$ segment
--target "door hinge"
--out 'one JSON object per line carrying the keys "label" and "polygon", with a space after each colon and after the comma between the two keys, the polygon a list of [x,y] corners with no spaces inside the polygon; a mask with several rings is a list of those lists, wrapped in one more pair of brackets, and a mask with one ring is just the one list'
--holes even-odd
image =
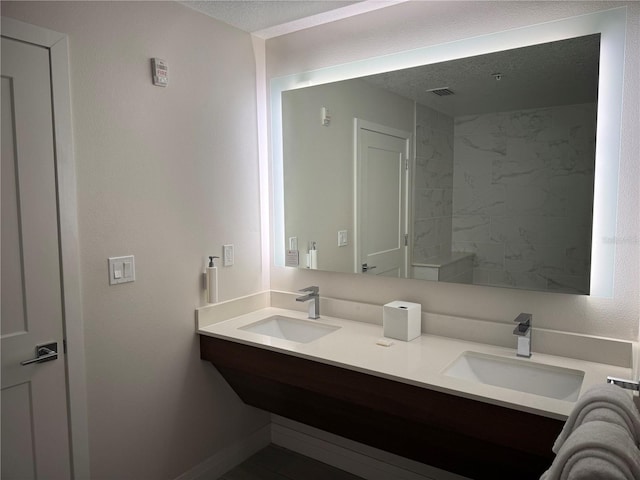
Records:
{"label": "door hinge", "polygon": [[408,246],[409,238],[408,239],[409,235],[407,234],[405,234],[404,237],[404,245],[407,246]]}
{"label": "door hinge", "polygon": [[67,352],[67,343],[66,339],[63,339],[63,353],[66,354]]}
{"label": "door hinge", "polygon": [[408,171],[409,169],[409,161],[408,157],[405,157],[405,170]]}

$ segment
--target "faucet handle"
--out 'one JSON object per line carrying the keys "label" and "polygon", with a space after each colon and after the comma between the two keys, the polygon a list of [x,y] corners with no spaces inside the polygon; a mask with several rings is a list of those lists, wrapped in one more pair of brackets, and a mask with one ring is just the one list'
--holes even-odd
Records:
{"label": "faucet handle", "polygon": [[298,291],[303,292],[310,292],[315,295],[319,294],[319,287],[317,286],[308,286],[310,287],[306,287]]}
{"label": "faucet handle", "polygon": [[522,325],[530,326],[532,322],[532,314],[528,313],[520,313],[514,320],[514,322],[516,322]]}
{"label": "faucet handle", "polygon": [[519,324],[514,328],[513,333],[516,335],[522,336],[526,335],[531,327],[532,318],[532,314],[526,313],[521,313],[513,320]]}

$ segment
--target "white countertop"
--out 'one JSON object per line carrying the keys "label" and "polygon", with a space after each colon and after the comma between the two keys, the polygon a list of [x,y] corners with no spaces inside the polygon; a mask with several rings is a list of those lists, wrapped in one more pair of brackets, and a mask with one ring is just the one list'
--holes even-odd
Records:
{"label": "white countertop", "polygon": [[[573,407],[574,403],[451,377],[441,373],[463,352],[470,351],[494,355],[513,359],[517,358],[513,349],[425,334],[410,342],[396,340],[387,348],[376,343],[383,335],[383,328],[379,325],[324,316],[317,320],[307,320],[341,327],[332,333],[308,343],[298,343],[238,329],[273,315],[279,315],[306,320],[307,313],[280,308],[268,307],[199,328],[197,333],[296,356],[434,390],[562,420],[566,418]],[[518,361],[557,366],[585,372],[581,394],[593,385],[605,382],[608,375],[625,378],[629,378],[632,372],[630,368],[591,362],[570,358],[536,353],[534,343],[532,359],[518,359]]]}

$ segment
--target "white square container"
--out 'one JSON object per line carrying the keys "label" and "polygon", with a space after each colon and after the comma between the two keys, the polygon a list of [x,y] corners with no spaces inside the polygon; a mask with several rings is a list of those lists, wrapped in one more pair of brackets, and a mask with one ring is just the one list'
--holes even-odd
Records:
{"label": "white square container", "polygon": [[421,335],[421,304],[401,301],[393,301],[383,306],[383,333],[385,337],[406,341],[411,341]]}

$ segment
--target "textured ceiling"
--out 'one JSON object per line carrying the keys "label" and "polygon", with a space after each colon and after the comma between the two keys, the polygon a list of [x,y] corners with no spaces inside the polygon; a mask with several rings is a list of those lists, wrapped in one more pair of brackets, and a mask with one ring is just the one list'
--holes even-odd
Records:
{"label": "textured ceiling", "polygon": [[[472,114],[594,102],[597,98],[600,41],[598,34],[494,53],[376,75],[363,78],[368,82],[453,116]],[[446,87],[455,93],[450,96],[437,96],[427,90]],[[494,73],[501,73],[501,80],[495,81]]]}
{"label": "textured ceiling", "polygon": [[262,0],[258,1],[246,0],[226,0],[222,1],[214,0],[201,0],[197,1],[184,1],[180,3],[247,32],[253,33],[297,20],[348,6],[361,1],[333,0],[328,1],[302,0]]}

